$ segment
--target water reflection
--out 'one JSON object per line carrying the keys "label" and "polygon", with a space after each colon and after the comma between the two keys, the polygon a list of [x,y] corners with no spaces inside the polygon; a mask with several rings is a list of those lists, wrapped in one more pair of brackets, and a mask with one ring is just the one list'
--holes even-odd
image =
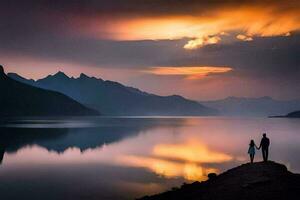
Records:
{"label": "water reflection", "polygon": [[220,163],[232,160],[232,156],[229,155],[224,153],[218,152],[208,149],[206,145],[202,144],[198,141],[192,138],[191,142],[189,142],[185,144],[160,144],[155,146],[153,150],[154,155],[167,158],[171,158],[178,159],[189,162],[210,163]]}
{"label": "water reflection", "polygon": [[[111,119],[94,118],[90,119],[71,119],[60,121],[58,126],[52,121],[45,126],[45,120],[41,123],[28,120],[19,124],[11,122],[0,130],[0,159],[3,163],[0,167],[0,191],[4,199],[74,199],[132,199],[136,197],[159,192],[181,184],[186,181],[203,180],[207,179],[207,174],[213,172],[217,173],[247,161],[247,147],[250,137],[259,142],[262,132],[267,132],[271,140],[271,159],[287,164],[293,172],[300,171],[300,161],[298,157],[300,150],[300,133],[300,124],[298,120],[270,119],[201,118],[142,119],[134,118],[127,119],[123,118]],[[76,122],[80,124],[86,124],[82,127],[75,126]],[[256,159],[261,159],[259,153]]]}
{"label": "water reflection", "polygon": [[[99,147],[105,144],[109,144],[137,134],[149,129],[159,126],[165,126],[165,122],[169,123],[167,119],[160,123],[155,124],[151,119],[146,124],[144,120],[136,119],[128,121],[125,119],[111,119],[107,118],[101,119],[94,118],[90,119],[75,119],[69,120],[71,119],[52,120],[48,119],[36,120],[29,119],[23,120],[20,119],[16,120],[10,120],[6,123],[0,123],[0,146],[10,152],[14,152],[23,147],[26,146],[35,144],[43,147],[50,151],[54,151],[62,153],[70,147],[78,148],[82,151]],[[184,123],[177,120],[179,124]]]}
{"label": "water reflection", "polygon": [[215,168],[210,167],[206,167],[205,164],[212,163],[220,163],[227,162],[233,159],[233,157],[227,154],[219,152],[216,152],[207,148],[206,145],[200,143],[195,140],[191,140],[191,142],[184,144],[158,144],[154,145],[150,155],[146,156],[141,156],[127,155],[120,158],[121,164],[136,167],[142,167],[150,170],[154,172],[159,175],[169,178],[174,177],[182,177],[187,180],[194,181],[202,181],[207,179],[207,175],[213,172],[218,174],[219,170]]}
{"label": "water reflection", "polygon": [[182,177],[186,180],[191,181],[199,181],[206,180],[208,174],[213,172],[218,174],[219,170],[215,168],[207,168],[195,163],[184,163],[167,160],[148,157],[132,156],[123,156],[125,157],[121,157],[120,162],[124,165],[125,165],[133,167],[142,167],[150,170],[158,175],[162,176],[165,178],[175,178]]}

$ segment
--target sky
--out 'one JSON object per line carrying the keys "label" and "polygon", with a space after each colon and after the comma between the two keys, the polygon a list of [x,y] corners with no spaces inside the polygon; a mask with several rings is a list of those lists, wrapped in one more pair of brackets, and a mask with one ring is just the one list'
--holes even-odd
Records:
{"label": "sky", "polygon": [[68,76],[77,76],[81,73],[105,79],[117,81],[155,94],[164,95],[178,94],[196,100],[204,100],[224,98],[228,96],[258,97],[263,96],[270,96],[277,99],[300,99],[300,1],[294,0],[279,1],[275,0],[228,0],[213,0],[209,1],[195,0],[89,0],[28,0],[24,1],[12,0],[2,0],[0,8],[0,62],[4,67],[6,72],[15,72],[28,78],[38,79],[63,70]]}

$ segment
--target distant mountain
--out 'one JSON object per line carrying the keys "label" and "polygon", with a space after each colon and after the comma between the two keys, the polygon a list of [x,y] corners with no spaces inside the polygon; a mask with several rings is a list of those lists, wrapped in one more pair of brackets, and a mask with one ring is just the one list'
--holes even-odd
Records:
{"label": "distant mountain", "polygon": [[189,100],[177,95],[169,96],[160,96],[147,93],[135,88],[125,86],[117,82],[107,81],[82,74],[77,78],[69,77],[62,72],[59,72],[54,75],[50,75],[45,78],[36,81],[32,80],[28,80],[16,74],[9,73],[8,76],[18,81],[38,87],[60,92],[72,98],[85,105],[101,111],[101,113],[108,115],[168,115],[172,116],[177,115],[213,115],[218,114],[216,110],[204,106],[195,101]]}
{"label": "distant mountain", "polygon": [[285,117],[290,118],[300,118],[300,111],[294,111],[296,112],[292,112],[286,115]]}
{"label": "distant mountain", "polygon": [[34,87],[14,80],[5,75],[4,70],[2,66],[0,66],[0,116],[55,116],[78,115],[96,115],[100,114],[96,111],[86,107],[66,96],[58,92],[50,91],[43,89]]}
{"label": "distant mountain", "polygon": [[285,115],[281,115],[269,116],[271,118],[300,118],[300,111],[293,111],[295,112],[291,112]]}
{"label": "distant mountain", "polygon": [[300,100],[281,101],[272,99],[271,97],[250,98],[228,97],[229,98],[219,100],[211,101],[201,101],[200,103],[206,106],[208,106],[219,110],[221,115],[240,116],[263,116],[280,115],[284,115],[295,110],[300,110]]}

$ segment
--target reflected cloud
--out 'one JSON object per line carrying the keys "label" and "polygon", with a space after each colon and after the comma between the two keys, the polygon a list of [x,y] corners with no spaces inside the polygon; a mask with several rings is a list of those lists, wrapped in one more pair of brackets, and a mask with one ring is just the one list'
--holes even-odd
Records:
{"label": "reflected cloud", "polygon": [[220,172],[215,168],[206,168],[195,163],[185,163],[167,160],[149,157],[138,156],[134,156],[130,155],[131,156],[122,156],[117,160],[125,165],[133,167],[140,167],[148,169],[153,172],[161,176],[168,178],[175,178],[182,177],[187,180],[194,181],[202,181],[207,179],[207,175],[212,172],[216,173]]}
{"label": "reflected cloud", "polygon": [[225,163],[224,162],[232,161],[233,157],[224,153],[217,152],[210,150],[204,145],[197,142],[181,144],[157,144],[153,146],[152,152],[148,155],[138,156],[140,155],[122,155],[116,160],[126,166],[136,167],[140,167],[145,168],[155,173],[164,177],[171,178],[183,177],[184,179],[192,181],[201,181],[206,180],[209,173],[219,173],[219,170],[215,168],[207,167],[203,164]]}
{"label": "reflected cloud", "polygon": [[229,161],[233,159],[232,156],[228,155],[224,153],[216,152],[209,149],[205,145],[198,142],[190,142],[192,143],[184,144],[160,144],[155,146],[153,150],[153,154],[157,156],[168,158],[177,159],[184,161],[190,162],[205,163],[220,163]]}

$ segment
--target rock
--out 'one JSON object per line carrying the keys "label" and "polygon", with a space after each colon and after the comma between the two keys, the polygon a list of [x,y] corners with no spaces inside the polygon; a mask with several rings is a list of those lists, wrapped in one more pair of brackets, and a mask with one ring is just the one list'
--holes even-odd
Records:
{"label": "rock", "polygon": [[[300,193],[300,175],[289,172],[284,165],[269,161],[270,162],[261,162],[250,164],[245,164],[229,170],[217,176],[214,174],[209,174],[209,180],[200,183],[196,182],[191,184],[187,184],[175,191],[170,191],[155,195],[142,198],[144,200],[176,200],[180,199],[185,200],[185,199],[192,200],[205,200],[209,199],[216,200],[233,200],[237,199],[250,200],[276,200],[299,199]],[[211,181],[212,178],[215,181]]]}
{"label": "rock", "polygon": [[209,180],[212,180],[216,178],[217,176],[217,174],[215,173],[209,173],[208,176]]}

